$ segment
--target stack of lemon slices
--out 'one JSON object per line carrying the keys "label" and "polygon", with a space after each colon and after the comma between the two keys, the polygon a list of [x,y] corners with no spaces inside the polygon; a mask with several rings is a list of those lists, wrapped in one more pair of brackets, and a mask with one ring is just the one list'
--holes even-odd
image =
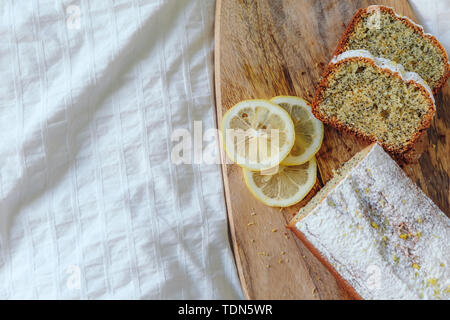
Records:
{"label": "stack of lemon slices", "polygon": [[321,146],[323,138],[323,124],[315,118],[308,103],[299,97],[287,96],[277,96],[270,100],[245,100],[235,105],[224,115],[221,128],[224,148],[229,158],[243,168],[243,174],[247,186],[255,197],[267,205],[275,207],[287,207],[299,202],[307,195],[316,182],[316,164],[315,155]]}

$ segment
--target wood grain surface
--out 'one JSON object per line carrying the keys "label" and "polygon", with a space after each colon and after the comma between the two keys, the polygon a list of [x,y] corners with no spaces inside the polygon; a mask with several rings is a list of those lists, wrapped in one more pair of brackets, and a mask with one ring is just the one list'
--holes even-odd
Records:
{"label": "wood grain surface", "polygon": [[[296,95],[311,101],[322,72],[336,47],[339,39],[357,9],[373,4],[383,4],[391,6],[399,13],[407,16],[420,23],[406,0],[377,1],[327,0],[320,1],[306,0],[218,0],[216,6],[215,43],[215,72],[217,119],[219,124],[225,111],[241,100],[256,98],[270,98],[277,95]],[[222,166],[228,215],[233,248],[239,275],[245,296],[249,299],[344,299],[349,297],[331,275],[299,241],[285,227],[292,217],[332,175],[334,170],[367,145],[348,135],[340,133],[326,125],[323,145],[317,155],[319,173],[315,189],[299,204],[286,209],[270,208],[258,202],[245,187],[240,167],[228,163]],[[450,89],[448,83],[436,98],[437,112],[425,142],[426,150],[417,163],[405,166],[404,171],[448,216],[450,211],[449,201],[450,145]]]}

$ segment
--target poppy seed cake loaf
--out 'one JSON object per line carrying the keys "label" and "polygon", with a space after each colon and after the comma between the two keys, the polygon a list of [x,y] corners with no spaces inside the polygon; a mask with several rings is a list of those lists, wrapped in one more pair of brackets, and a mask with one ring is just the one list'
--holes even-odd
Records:
{"label": "poppy seed cake loaf", "polygon": [[431,123],[435,110],[434,98],[430,88],[419,75],[413,72],[406,72],[402,66],[386,59],[373,57],[367,50],[351,50],[343,53],[332,60],[327,69],[318,88],[313,102],[312,111],[316,117],[325,123],[364,139],[373,142],[378,141],[385,149],[398,159],[408,161],[407,155]]}
{"label": "poppy seed cake loaf", "polygon": [[345,51],[363,49],[368,51],[375,56],[386,58],[402,65],[408,71],[412,71],[417,73],[425,80],[435,93],[444,86],[450,74],[450,68],[448,60],[448,56],[445,50],[435,37],[423,31],[423,27],[415,23],[408,18],[399,15],[390,7],[374,5],[364,9],[360,9],[355,15],[346,30],[336,50],[335,55],[339,55]]}
{"label": "poppy seed cake loaf", "polygon": [[295,217],[288,226],[330,271],[353,298],[374,299],[450,299],[450,220],[406,175],[400,168],[378,144],[372,144],[353,157],[338,172]]}

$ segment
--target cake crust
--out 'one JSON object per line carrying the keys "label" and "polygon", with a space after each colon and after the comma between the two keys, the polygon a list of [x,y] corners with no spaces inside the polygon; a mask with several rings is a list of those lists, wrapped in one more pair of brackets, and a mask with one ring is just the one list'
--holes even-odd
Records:
{"label": "cake crust", "polygon": [[336,56],[348,50],[346,47],[349,40],[356,26],[365,15],[370,14],[370,11],[376,8],[380,10],[393,16],[396,20],[400,21],[405,25],[410,28],[423,37],[429,39],[439,50],[442,60],[446,66],[444,74],[443,73],[439,82],[436,86],[432,88],[433,94],[437,94],[440,90],[446,83],[450,75],[450,66],[448,58],[446,51],[440,42],[432,35],[424,32],[422,27],[412,22],[409,18],[405,17],[401,17],[391,8],[386,6],[378,5],[373,5],[366,8],[359,9],[355,14],[343,34],[333,55]]}
{"label": "cake crust", "polygon": [[[334,127],[339,130],[371,143],[377,142],[397,160],[408,163],[414,161],[418,156],[411,156],[411,155],[416,144],[430,126],[435,112],[434,105],[434,101],[432,95],[420,84],[411,80],[405,82],[401,75],[387,68],[382,68],[376,64],[374,60],[366,57],[350,57],[339,61],[336,63],[330,63],[324,73],[321,81],[316,91],[314,99],[312,103],[312,112],[318,119],[325,123]],[[424,120],[411,137],[400,149],[395,148],[392,146],[381,141],[377,141],[376,136],[363,133],[341,122],[336,117],[329,117],[320,110],[320,105],[323,100],[323,94],[328,87],[329,81],[329,76],[342,64],[349,61],[363,61],[373,67],[391,75],[398,79],[416,87],[426,96],[430,106],[427,113],[424,117]]]}
{"label": "cake crust", "polygon": [[333,276],[336,280],[338,284],[343,291],[343,295],[345,300],[364,300],[356,291],[338,272],[329,262],[307,239],[295,226],[294,219],[287,225],[287,228],[293,232],[307,248],[327,269]]}

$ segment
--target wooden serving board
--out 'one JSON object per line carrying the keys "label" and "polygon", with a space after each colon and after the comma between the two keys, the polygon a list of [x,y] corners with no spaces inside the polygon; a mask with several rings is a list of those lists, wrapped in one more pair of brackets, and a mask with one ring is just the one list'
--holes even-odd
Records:
{"label": "wooden serving board", "polygon": [[[406,0],[377,1],[307,0],[218,0],[216,6],[215,45],[215,72],[217,119],[221,123],[222,115],[235,104],[243,99],[268,98],[278,95],[289,95],[300,96],[311,101],[323,69],[328,63],[341,35],[357,9],[373,4],[384,4],[395,8],[397,12],[418,21]],[[366,144],[326,126],[323,144],[317,156],[319,171],[316,187],[300,204],[283,210],[268,207],[258,202],[245,187],[240,167],[228,163],[222,166],[231,236],[237,268],[245,296],[250,299],[344,299],[348,296],[338,285],[332,276],[315,258],[285,227],[293,216],[332,175],[333,170],[349,159]],[[450,91],[448,84],[436,98],[437,112],[428,134],[426,151],[416,164],[406,166],[404,170],[448,216],[450,209],[449,203],[450,145]]]}

